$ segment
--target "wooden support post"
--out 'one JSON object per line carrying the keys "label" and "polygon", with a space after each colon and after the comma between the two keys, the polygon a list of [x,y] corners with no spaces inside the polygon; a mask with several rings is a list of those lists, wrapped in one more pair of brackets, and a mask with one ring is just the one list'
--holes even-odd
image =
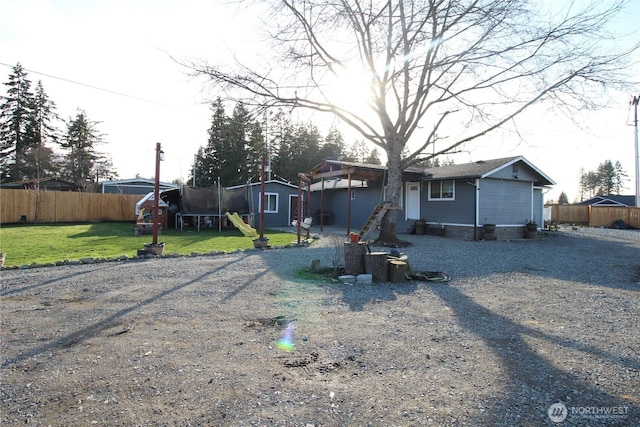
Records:
{"label": "wooden support post", "polygon": [[387,252],[373,252],[371,253],[367,253],[364,255],[365,265],[365,272],[368,274],[372,274],[372,280],[375,282],[388,282]]}
{"label": "wooden support post", "polygon": [[407,263],[399,260],[390,260],[389,263],[389,281],[393,283],[400,283],[406,281]]}
{"label": "wooden support post", "polygon": [[356,275],[361,274],[365,272],[365,263],[364,256],[366,252],[366,244],[362,243],[353,243],[349,242],[344,244],[345,264],[345,274],[350,275]]}

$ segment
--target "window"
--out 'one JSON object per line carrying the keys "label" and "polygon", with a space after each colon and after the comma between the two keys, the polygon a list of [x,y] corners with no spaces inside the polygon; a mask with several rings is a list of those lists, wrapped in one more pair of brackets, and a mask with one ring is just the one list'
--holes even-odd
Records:
{"label": "window", "polygon": [[266,193],[266,191],[264,196],[265,202],[265,207],[264,212],[267,213],[278,213],[278,194],[276,193]]}
{"label": "window", "polygon": [[434,181],[429,183],[429,200],[455,200],[455,182],[452,180],[444,180],[442,181]]}

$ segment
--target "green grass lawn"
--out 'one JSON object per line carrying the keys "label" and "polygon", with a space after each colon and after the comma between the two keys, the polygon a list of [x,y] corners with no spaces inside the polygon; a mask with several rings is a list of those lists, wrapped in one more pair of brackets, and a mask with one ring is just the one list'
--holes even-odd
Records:
{"label": "green grass lawn", "polygon": [[[134,223],[96,223],[96,224],[4,225],[0,228],[0,252],[6,252],[5,266],[54,262],[60,260],[77,260],[84,257],[117,257],[122,255],[133,256],[137,255],[137,250],[144,249],[144,244],[152,242],[152,234],[134,236]],[[158,237],[158,243],[165,242],[165,253],[175,253],[186,255],[196,252],[205,253],[213,251],[230,251],[253,248],[252,238],[243,236],[240,231],[233,229],[220,232],[209,229],[180,231],[173,229],[165,229]],[[296,242],[296,234],[269,230],[265,230],[265,236],[269,238],[269,244],[276,247]]]}

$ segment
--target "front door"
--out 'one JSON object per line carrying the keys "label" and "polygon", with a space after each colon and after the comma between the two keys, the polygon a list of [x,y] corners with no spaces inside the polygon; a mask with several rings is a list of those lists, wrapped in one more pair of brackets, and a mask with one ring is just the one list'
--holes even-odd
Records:
{"label": "front door", "polygon": [[406,200],[405,219],[409,221],[411,219],[416,220],[421,218],[420,213],[420,182],[406,182]]}
{"label": "front door", "polygon": [[[292,221],[297,219],[298,213],[298,196],[296,195],[290,195],[289,198],[289,223],[290,225]],[[305,216],[304,203],[304,194],[302,197],[301,211],[302,209],[302,218],[306,217]]]}

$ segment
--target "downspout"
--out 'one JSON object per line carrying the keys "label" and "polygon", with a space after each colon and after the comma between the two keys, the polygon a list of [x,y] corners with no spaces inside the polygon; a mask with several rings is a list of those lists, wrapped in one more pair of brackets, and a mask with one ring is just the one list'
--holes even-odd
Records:
{"label": "downspout", "polygon": [[348,181],[347,202],[347,235],[351,234],[350,233],[351,221],[351,196],[352,186],[351,188],[352,183],[351,174],[348,174]]}
{"label": "downspout", "polygon": [[319,219],[320,223],[320,231],[323,232],[324,221],[324,214],[323,216],[324,210],[324,178],[321,178],[321,184],[320,205],[320,215]]}
{"label": "downspout", "polygon": [[478,225],[479,205],[479,199],[478,195],[479,187],[479,179],[476,179],[474,184],[466,180],[466,183],[474,188],[474,213],[473,236],[473,240],[477,242],[477,229]]}

